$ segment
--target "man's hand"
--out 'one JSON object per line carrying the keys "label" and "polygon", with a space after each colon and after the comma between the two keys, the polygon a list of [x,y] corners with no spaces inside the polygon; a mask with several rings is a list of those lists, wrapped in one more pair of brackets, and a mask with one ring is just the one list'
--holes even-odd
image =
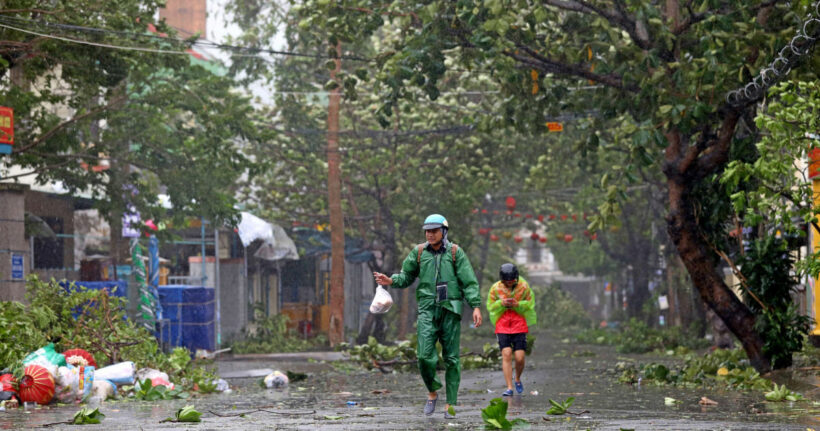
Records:
{"label": "man's hand", "polygon": [[376,282],[380,285],[385,286],[389,286],[393,284],[393,280],[389,277],[384,274],[378,272],[374,272],[373,274]]}
{"label": "man's hand", "polygon": [[473,323],[476,328],[481,326],[482,322],[482,315],[480,309],[481,308],[475,307],[473,313]]}

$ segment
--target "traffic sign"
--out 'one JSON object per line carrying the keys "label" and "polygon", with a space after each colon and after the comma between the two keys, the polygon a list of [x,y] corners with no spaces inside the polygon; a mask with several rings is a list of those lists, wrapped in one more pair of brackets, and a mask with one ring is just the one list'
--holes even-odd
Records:
{"label": "traffic sign", "polygon": [[11,254],[11,280],[24,280],[24,254]]}

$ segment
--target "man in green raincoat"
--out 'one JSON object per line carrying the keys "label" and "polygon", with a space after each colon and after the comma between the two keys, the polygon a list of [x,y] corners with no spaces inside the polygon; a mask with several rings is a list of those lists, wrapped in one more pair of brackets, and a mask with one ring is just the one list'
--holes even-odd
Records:
{"label": "man in green raincoat", "polygon": [[434,413],[438,396],[437,392],[442,386],[436,374],[438,355],[435,345],[437,341],[441,342],[445,368],[446,400],[444,416],[449,419],[455,417],[449,413],[450,407],[456,405],[461,374],[460,353],[460,338],[462,303],[466,299],[473,311],[473,322],[476,327],[482,324],[481,303],[478,283],[468,258],[461,248],[447,240],[448,223],[444,217],[438,214],[427,216],[423,226],[427,242],[416,246],[404,260],[401,272],[390,277],[375,271],[374,276],[377,284],[399,288],[408,288],[417,277],[419,281],[416,291],[418,307],[417,332],[418,338],[417,354],[419,370],[428,392],[428,398],[423,411],[428,416]]}

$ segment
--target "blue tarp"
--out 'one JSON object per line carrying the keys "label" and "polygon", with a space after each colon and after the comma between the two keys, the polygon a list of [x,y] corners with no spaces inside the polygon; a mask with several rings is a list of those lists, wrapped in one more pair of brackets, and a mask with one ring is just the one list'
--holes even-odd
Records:
{"label": "blue tarp", "polygon": [[90,290],[98,290],[105,289],[113,296],[127,298],[128,284],[126,280],[108,281],[73,281],[63,280],[59,282],[60,286],[68,291],[72,283],[78,286],[82,286]]}

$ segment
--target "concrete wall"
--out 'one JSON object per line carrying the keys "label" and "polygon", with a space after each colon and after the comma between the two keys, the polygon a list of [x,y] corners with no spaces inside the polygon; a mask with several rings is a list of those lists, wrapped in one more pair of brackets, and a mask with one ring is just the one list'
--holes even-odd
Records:
{"label": "concrete wall", "polygon": [[29,245],[25,237],[25,196],[29,186],[3,183],[0,187],[0,301],[23,301],[25,294],[25,282],[21,280],[12,280],[12,255],[23,255],[24,266],[25,270],[24,277],[30,273],[30,260]]}
{"label": "concrete wall", "polygon": [[244,259],[220,259],[220,293],[221,327],[222,340],[230,339],[234,335],[240,332],[243,327],[247,324],[249,319],[248,312],[248,291],[245,280],[244,273]]}

